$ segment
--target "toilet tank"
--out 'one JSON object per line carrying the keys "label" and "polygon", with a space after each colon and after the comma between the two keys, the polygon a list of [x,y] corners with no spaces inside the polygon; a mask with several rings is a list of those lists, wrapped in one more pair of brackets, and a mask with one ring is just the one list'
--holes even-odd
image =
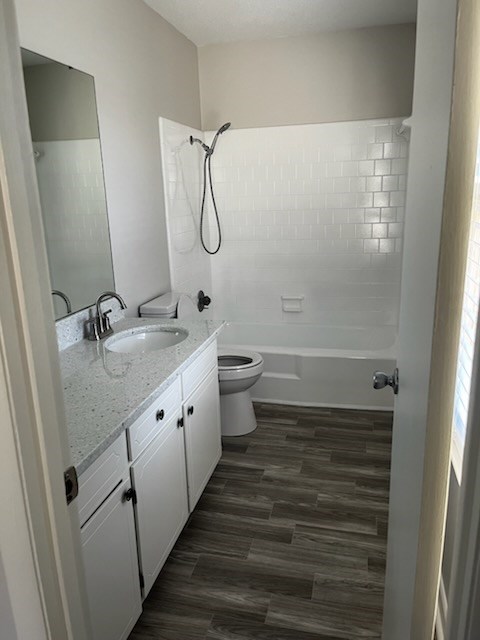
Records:
{"label": "toilet tank", "polygon": [[149,301],[143,304],[139,308],[139,313],[140,317],[159,318],[175,318],[180,294],[172,292],[168,292]]}

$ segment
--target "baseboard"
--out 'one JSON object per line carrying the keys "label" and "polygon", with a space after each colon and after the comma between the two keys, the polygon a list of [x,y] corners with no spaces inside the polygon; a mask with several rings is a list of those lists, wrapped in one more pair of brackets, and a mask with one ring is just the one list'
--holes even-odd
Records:
{"label": "baseboard", "polygon": [[291,401],[280,399],[274,399],[268,398],[268,399],[252,397],[253,402],[265,404],[275,404],[293,406],[319,408],[331,408],[353,410],[376,411],[389,412],[393,412],[393,407],[372,406],[330,403],[318,403],[295,401]]}
{"label": "baseboard", "polygon": [[436,620],[435,622],[436,636],[437,640],[446,640],[446,626],[448,605],[446,592],[444,583],[442,575],[440,582],[438,601]]}

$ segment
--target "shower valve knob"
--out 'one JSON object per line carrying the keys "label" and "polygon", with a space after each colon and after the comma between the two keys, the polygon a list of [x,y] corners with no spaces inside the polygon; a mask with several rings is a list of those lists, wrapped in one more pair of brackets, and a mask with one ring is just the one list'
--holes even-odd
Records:
{"label": "shower valve knob", "polygon": [[201,312],[211,304],[211,298],[205,294],[203,290],[198,291],[198,310]]}

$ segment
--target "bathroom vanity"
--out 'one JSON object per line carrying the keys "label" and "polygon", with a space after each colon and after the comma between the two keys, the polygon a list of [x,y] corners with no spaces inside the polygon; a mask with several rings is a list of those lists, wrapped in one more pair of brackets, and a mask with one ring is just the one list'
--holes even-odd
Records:
{"label": "bathroom vanity", "polygon": [[125,319],[115,324],[115,340],[135,335],[141,327],[152,333],[160,326],[186,330],[188,336],[177,345],[164,349],[136,354],[115,352],[108,348],[109,342],[93,343],[84,340],[60,353],[64,381],[68,428],[73,460],[79,476],[79,495],[72,505],[78,509],[81,531],[81,542],[94,640],[122,640],[127,638],[142,610],[142,601],[150,590],[219,460],[221,453],[218,374],[216,337],[223,324],[197,320],[190,322],[143,320]]}

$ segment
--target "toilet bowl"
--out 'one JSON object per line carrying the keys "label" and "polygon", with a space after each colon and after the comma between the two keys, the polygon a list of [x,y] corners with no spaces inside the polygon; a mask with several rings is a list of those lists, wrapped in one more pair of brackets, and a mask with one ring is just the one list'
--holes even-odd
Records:
{"label": "toilet bowl", "polygon": [[222,348],[218,349],[218,363],[220,390],[221,418],[222,436],[240,436],[255,430],[257,424],[249,389],[256,383],[263,373],[264,362],[262,357],[259,353],[235,349]]}

